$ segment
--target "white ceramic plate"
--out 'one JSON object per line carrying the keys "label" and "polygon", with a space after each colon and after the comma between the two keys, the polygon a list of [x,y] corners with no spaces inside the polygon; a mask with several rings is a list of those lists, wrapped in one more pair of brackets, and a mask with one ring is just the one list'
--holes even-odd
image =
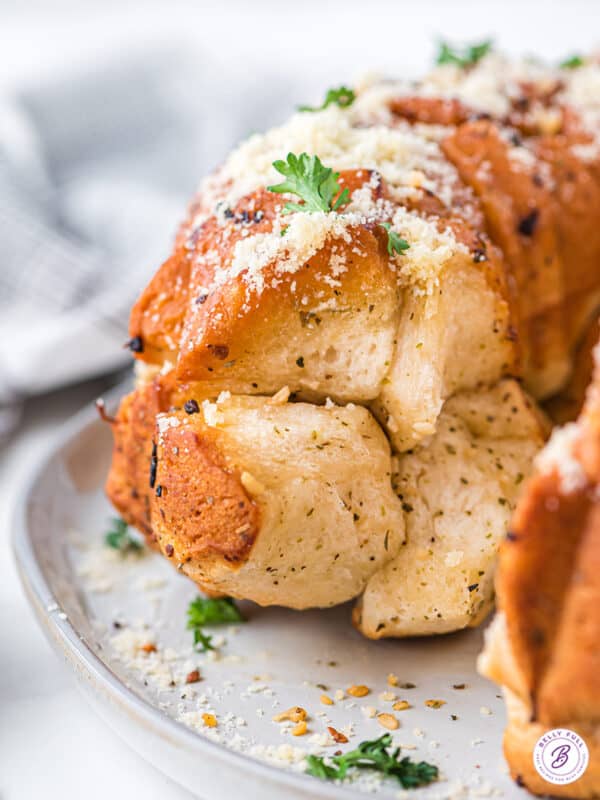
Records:
{"label": "white ceramic plate", "polygon": [[[526,796],[508,778],[500,749],[505,710],[497,688],[477,675],[474,661],[481,647],[481,630],[430,639],[370,642],[351,629],[349,607],[302,613],[241,603],[248,622],[234,629],[220,628],[212,631],[222,643],[216,656],[193,653],[191,634],[185,627],[187,603],[197,594],[195,587],[155,553],[123,557],[103,545],[103,536],[113,512],[102,491],[111,452],[111,430],[88,408],[61,431],[54,446],[34,469],[20,499],[15,527],[15,550],[25,589],[50,641],[70,665],[92,705],[131,746],[160,769],[199,796],[259,798],[345,798],[366,790],[397,797],[401,787],[395,782],[381,783],[375,774],[364,772],[359,780],[342,784],[330,783],[302,774],[304,750],[329,755],[385,733],[372,711],[393,713],[401,725],[392,735],[411,758],[438,764],[442,779],[428,788],[410,791],[415,798],[443,797]],[[298,704],[310,713],[307,735],[293,738],[289,724],[272,721],[275,714]],[[350,735],[348,745],[334,745],[326,731],[328,724]],[[368,697],[350,697],[344,690],[359,683],[370,688]],[[393,712],[390,692],[412,704],[409,710]],[[390,687],[387,682],[389,672],[416,688]],[[207,730],[201,716],[214,712],[219,726]],[[197,666],[202,676],[201,682],[186,685],[185,678]],[[446,701],[439,709],[425,706],[429,698]],[[138,649],[143,644],[156,645],[156,653]],[[326,693],[335,703],[325,706],[319,698]]]}

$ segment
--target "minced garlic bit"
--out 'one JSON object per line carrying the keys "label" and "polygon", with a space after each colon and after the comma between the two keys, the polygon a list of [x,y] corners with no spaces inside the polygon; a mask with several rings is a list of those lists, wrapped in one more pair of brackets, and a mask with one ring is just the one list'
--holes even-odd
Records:
{"label": "minced garlic bit", "polygon": [[249,472],[243,471],[240,478],[242,485],[250,495],[259,495],[264,493],[266,489],[264,485]]}
{"label": "minced garlic bit", "polygon": [[320,702],[325,705],[333,705],[334,701],[327,695],[323,693],[320,697]]}
{"label": "minced garlic bit", "polygon": [[557,108],[558,109],[540,109],[533,112],[534,120],[540,132],[547,135],[552,135],[556,134],[561,130],[563,122],[563,115],[562,110]]}
{"label": "minced garlic bit", "polygon": [[442,706],[446,704],[446,701],[439,699],[429,699],[425,701],[425,705],[430,708],[438,709],[442,707]]}
{"label": "minced garlic bit", "polygon": [[266,403],[270,405],[282,405],[287,403],[291,393],[288,386],[284,386],[277,392],[271,397],[267,399]]}
{"label": "minced garlic bit", "polygon": [[408,701],[404,700],[400,700],[396,702],[395,702],[392,707],[394,711],[401,711],[406,710],[412,707],[410,703]]}
{"label": "minced garlic bit", "polygon": [[363,706],[362,705],[361,710],[365,717],[369,718],[373,718],[375,717],[377,713],[377,709],[373,706]]}
{"label": "minced garlic bit", "polygon": [[389,686],[397,687],[399,683],[399,681],[398,677],[394,674],[393,673],[389,673],[387,677],[387,682]]}
{"label": "minced garlic bit", "polygon": [[335,700],[340,701],[344,699],[345,695],[344,691],[341,689],[337,689],[334,694]]}
{"label": "minced garlic bit", "polygon": [[292,728],[291,732],[293,736],[301,736],[307,734],[307,724],[305,720],[301,720]]}
{"label": "minced garlic bit", "polygon": [[397,696],[395,693],[389,691],[385,691],[379,694],[379,699],[383,702],[391,702],[395,700]]}
{"label": "minced garlic bit", "polygon": [[299,706],[295,706],[288,709],[273,716],[273,721],[278,722],[286,721],[299,722],[306,720],[308,715],[305,709]]}
{"label": "minced garlic bit", "polygon": [[396,730],[399,726],[399,722],[395,716],[391,714],[387,713],[381,713],[377,715],[377,720],[381,726],[389,730]]}
{"label": "minced garlic bit", "polygon": [[217,720],[214,714],[207,713],[203,713],[202,718],[203,722],[206,727],[213,728],[217,727]]}
{"label": "minced garlic bit", "polygon": [[348,694],[354,697],[363,697],[369,694],[371,690],[367,686],[363,685],[352,685],[346,690]]}

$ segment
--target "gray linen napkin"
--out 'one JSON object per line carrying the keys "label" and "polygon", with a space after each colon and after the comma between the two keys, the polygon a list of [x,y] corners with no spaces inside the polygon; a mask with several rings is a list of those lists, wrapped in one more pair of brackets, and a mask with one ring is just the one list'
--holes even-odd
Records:
{"label": "gray linen napkin", "polygon": [[123,349],[130,306],[149,277],[167,255],[175,228],[201,175],[214,167],[241,137],[272,122],[279,111],[285,114],[290,106],[289,82],[281,77],[269,81],[269,94],[259,90],[259,76],[240,75],[233,66],[230,75],[203,61],[197,54],[166,49],[122,57],[119,53],[107,64],[96,64],[74,74],[54,76],[0,98],[0,436],[16,424],[21,399],[115,369],[129,357]]}

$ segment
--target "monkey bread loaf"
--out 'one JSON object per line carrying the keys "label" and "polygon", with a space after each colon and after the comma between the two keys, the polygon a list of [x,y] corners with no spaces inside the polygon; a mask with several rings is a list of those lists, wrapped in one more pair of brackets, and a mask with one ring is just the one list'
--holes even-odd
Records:
{"label": "monkey bread loaf", "polygon": [[286,124],[246,141],[203,183],[177,235],[172,255],[159,269],[131,310],[130,346],[138,363],[136,389],[123,400],[113,423],[115,447],[106,491],[120,514],[206,592],[297,608],[326,607],[358,597],[353,624],[370,638],[447,632],[478,623],[490,609],[496,551],[534,457],[548,433],[548,419],[536,404],[559,394],[570,378],[576,351],[600,305],[600,228],[593,217],[600,208],[600,66],[589,61],[573,69],[510,62],[490,51],[473,64],[443,64],[421,82],[381,81],[329,92],[322,108],[300,110]]}
{"label": "monkey bread loaf", "polygon": [[[551,440],[536,459],[537,469],[525,488],[507,536],[500,549],[500,562],[496,585],[500,609],[487,633],[486,648],[479,661],[480,671],[504,687],[509,722],[504,737],[505,754],[515,780],[537,794],[582,798],[600,798],[600,644],[600,351],[597,347],[595,375],[580,419],[554,431]],[[551,785],[534,768],[533,755],[539,737],[556,728],[571,730],[586,742],[590,761],[583,775],[571,783]]]}

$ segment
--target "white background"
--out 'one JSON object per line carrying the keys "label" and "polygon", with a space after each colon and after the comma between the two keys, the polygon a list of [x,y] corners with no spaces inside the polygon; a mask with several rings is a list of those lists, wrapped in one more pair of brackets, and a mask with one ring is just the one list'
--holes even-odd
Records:
{"label": "white background", "polygon": [[[591,0],[563,2],[484,2],[417,0],[413,2],[294,0],[205,3],[197,2],[154,2],[37,0],[0,0],[0,92],[16,85],[33,84],[52,73],[83,71],[100,59],[119,58],[126,52],[144,49],[155,43],[192,47],[221,67],[227,81],[235,81],[235,74],[256,75],[256,94],[269,93],[268,70],[290,76],[290,85],[306,87],[305,97],[290,97],[289,108],[299,101],[316,99],[327,86],[347,82],[367,71],[417,74],[430,64],[437,38],[476,40],[492,35],[502,48],[514,53],[535,53],[554,59],[600,45],[600,4]],[[61,800],[138,797],[148,800],[171,800],[190,796],[146,765],[92,714],[76,691],[68,671],[51,652],[33,620],[19,586],[9,544],[10,519],[18,485],[29,470],[58,424],[99,392],[101,384],[87,385],[28,402],[24,423],[0,456],[0,675],[0,799],[5,800]],[[220,157],[233,143],[215,132],[218,143],[213,157]],[[226,84],[223,89],[221,115],[236,92]],[[203,98],[189,85],[188,102],[202,104]],[[195,182],[201,164],[189,164]],[[210,787],[205,787],[204,797],[211,798]],[[164,229],[165,243],[172,232]],[[290,109],[281,107],[282,119]]]}

